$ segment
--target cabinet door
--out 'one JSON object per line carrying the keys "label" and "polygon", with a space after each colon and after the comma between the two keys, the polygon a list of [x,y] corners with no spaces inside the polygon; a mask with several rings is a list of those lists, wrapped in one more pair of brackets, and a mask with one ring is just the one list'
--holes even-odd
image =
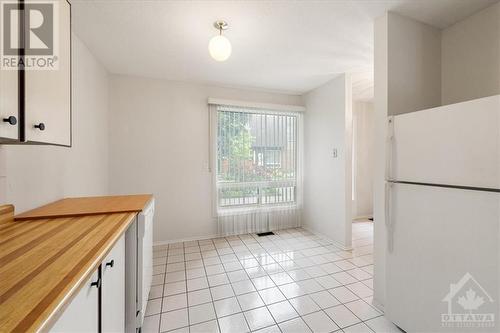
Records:
{"label": "cabinet door", "polygon": [[56,10],[60,13],[56,13],[55,18],[58,23],[54,25],[55,36],[58,40],[58,70],[25,70],[25,115],[26,119],[25,128],[26,141],[71,146],[71,51],[70,4],[65,0],[57,2]]}
{"label": "cabinet door", "polygon": [[99,273],[95,272],[88,281],[87,280],[82,288],[67,307],[49,332],[57,333],[84,332],[89,333],[94,332],[98,332],[98,288],[95,286],[91,286],[91,283],[97,281]]}
{"label": "cabinet door", "polygon": [[19,101],[18,70],[6,70],[0,69],[0,142],[8,142],[11,140],[19,140],[19,132],[18,128],[19,124]]}
{"label": "cabinet door", "polygon": [[125,328],[125,239],[123,235],[118,241],[102,263],[102,328],[102,332],[124,332]]}

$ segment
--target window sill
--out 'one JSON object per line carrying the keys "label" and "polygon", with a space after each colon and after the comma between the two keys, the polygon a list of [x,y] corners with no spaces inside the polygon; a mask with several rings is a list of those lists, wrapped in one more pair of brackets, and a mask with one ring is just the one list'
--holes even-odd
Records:
{"label": "window sill", "polygon": [[218,216],[236,215],[243,214],[247,214],[261,212],[268,212],[284,210],[291,210],[300,208],[296,202],[292,204],[287,204],[267,206],[260,206],[256,205],[252,206],[245,206],[226,208],[218,208],[217,213]]}

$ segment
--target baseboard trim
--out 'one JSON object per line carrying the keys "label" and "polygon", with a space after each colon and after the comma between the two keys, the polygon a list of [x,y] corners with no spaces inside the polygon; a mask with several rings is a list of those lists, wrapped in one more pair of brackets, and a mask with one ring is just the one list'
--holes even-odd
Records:
{"label": "baseboard trim", "polygon": [[197,241],[204,240],[221,237],[219,235],[215,234],[211,235],[190,237],[177,239],[162,241],[157,241],[153,242],[153,246],[165,245],[182,242],[195,241]]}
{"label": "baseboard trim", "polygon": [[384,313],[385,313],[384,310],[384,306],[381,302],[377,301],[374,297],[372,300],[372,305],[376,308]]}
{"label": "baseboard trim", "polygon": [[[234,236],[243,235],[247,234],[248,233],[245,233],[241,234],[237,234],[225,235],[215,234],[203,236],[198,236],[183,238],[170,240],[162,241],[157,241],[153,242],[153,246],[167,245],[170,244],[182,242],[195,241],[205,240],[209,239]],[[302,226],[295,226],[297,227],[293,227],[285,228],[286,229],[298,228],[302,228],[306,229]],[[277,229],[275,230],[270,230],[273,231],[278,231],[281,229]]]}
{"label": "baseboard trim", "polygon": [[336,246],[340,248],[345,251],[351,251],[353,248],[350,246],[346,246],[335,240],[325,236],[325,235],[320,233],[309,227],[304,225],[303,225],[300,227],[314,234],[315,235],[320,237],[326,239],[331,242]]}
{"label": "baseboard trim", "polygon": [[357,216],[353,218],[353,222],[358,220],[362,220],[373,219],[373,215],[366,215],[362,216]]}
{"label": "baseboard trim", "polygon": [[[167,245],[170,244],[182,242],[195,241],[205,240],[210,239],[222,237],[227,237],[216,234],[211,234],[213,235],[198,236],[183,238],[176,239],[163,241],[157,241],[153,242],[153,246]],[[331,242],[336,246],[342,249],[342,250],[349,251],[353,249],[352,247],[347,247],[339,242],[335,240],[325,236],[326,235],[320,233],[305,225],[302,225],[294,228],[301,228],[310,232],[319,237],[326,239]]]}

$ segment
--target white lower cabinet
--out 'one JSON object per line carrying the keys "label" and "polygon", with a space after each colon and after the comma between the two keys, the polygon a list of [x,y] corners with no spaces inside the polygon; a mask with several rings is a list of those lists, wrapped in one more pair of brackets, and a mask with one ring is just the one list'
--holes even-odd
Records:
{"label": "white lower cabinet", "polygon": [[92,274],[90,279],[86,281],[82,288],[67,307],[50,331],[59,333],[78,332],[84,332],[88,333],[93,332],[98,332],[98,320],[99,316],[98,305],[98,293],[99,291],[96,285],[92,285],[93,283],[98,281],[98,273],[97,271]]}
{"label": "white lower cabinet", "polygon": [[115,245],[102,264],[102,289],[101,312],[102,332],[124,332],[125,328],[125,240],[123,235]]}
{"label": "white lower cabinet", "polygon": [[101,332],[111,333],[118,332],[124,332],[125,328],[125,239],[123,234],[98,268],[86,282],[64,311],[50,330],[50,332],[59,333],[86,332],[84,333]]}

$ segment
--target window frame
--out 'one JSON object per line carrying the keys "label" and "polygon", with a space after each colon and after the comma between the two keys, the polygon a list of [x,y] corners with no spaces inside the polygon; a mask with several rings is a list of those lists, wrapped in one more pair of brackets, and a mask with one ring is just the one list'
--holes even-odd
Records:
{"label": "window frame", "polygon": [[[302,160],[302,139],[303,123],[302,112],[294,111],[261,109],[249,107],[234,107],[234,111],[230,110],[232,107],[224,105],[210,105],[210,132],[212,133],[211,146],[213,181],[213,199],[212,199],[215,215],[222,213],[253,210],[269,210],[280,209],[284,207],[301,207],[302,201],[302,176],[301,172]],[[219,159],[218,152],[219,130],[218,114],[221,108],[229,108],[221,111],[255,114],[261,114],[283,116],[291,116],[295,117],[294,132],[295,132],[294,143],[294,165],[295,179],[290,179],[270,180],[251,182],[247,182],[227,183],[222,185],[218,178],[219,174]],[[226,189],[239,186],[241,188],[255,186],[258,188],[257,199],[255,203],[249,203],[222,205],[220,203],[220,188]],[[269,188],[273,186],[277,189],[293,187],[293,201],[289,201],[274,203],[266,202],[268,197],[263,193]],[[279,151],[279,158],[281,163],[283,151]],[[262,152],[262,155],[271,150],[264,148]],[[256,151],[252,152],[257,155]]]}

